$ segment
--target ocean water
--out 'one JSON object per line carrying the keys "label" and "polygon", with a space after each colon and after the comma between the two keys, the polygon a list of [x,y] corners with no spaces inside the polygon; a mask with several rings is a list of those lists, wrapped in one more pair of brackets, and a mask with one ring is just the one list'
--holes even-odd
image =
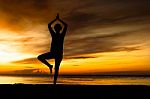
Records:
{"label": "ocean water", "polygon": [[[141,77],[134,76],[136,77],[130,76],[132,77],[124,76],[61,76],[57,78],[59,79],[58,80],[57,83],[59,84],[80,85],[150,85],[150,77],[143,77],[139,76]],[[53,83],[53,79],[52,77],[44,76],[40,77],[42,76],[37,77],[36,75],[36,77],[26,76],[0,76],[0,84],[21,84],[19,83],[24,84],[51,84]]]}

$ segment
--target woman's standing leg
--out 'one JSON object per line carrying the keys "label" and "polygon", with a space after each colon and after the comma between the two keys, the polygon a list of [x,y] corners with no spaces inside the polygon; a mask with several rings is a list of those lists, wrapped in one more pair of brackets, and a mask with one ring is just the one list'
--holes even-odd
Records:
{"label": "woman's standing leg", "polygon": [[62,60],[62,55],[58,56],[56,56],[55,59],[55,68],[54,81],[54,85],[56,85],[57,80],[59,72],[59,67]]}

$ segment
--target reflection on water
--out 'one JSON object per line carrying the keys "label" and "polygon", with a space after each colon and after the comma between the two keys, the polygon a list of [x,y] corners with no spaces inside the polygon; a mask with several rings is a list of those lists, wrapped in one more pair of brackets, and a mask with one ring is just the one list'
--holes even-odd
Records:
{"label": "reflection on water", "polygon": [[[119,77],[115,76],[111,77],[108,76],[104,77],[100,76],[92,77],[94,76],[83,77],[77,76],[79,77],[65,77],[62,76],[58,78],[58,84],[72,84],[79,85],[77,84],[86,85],[150,85],[150,77]],[[14,76],[0,76],[0,84],[13,84],[17,83],[32,84],[52,84],[53,80],[53,78],[51,77],[22,77],[18,76],[20,77]]]}

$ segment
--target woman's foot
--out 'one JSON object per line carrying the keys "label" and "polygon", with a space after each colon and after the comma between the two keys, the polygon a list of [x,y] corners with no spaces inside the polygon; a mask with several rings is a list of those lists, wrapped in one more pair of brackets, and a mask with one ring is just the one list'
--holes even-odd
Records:
{"label": "woman's foot", "polygon": [[52,74],[52,71],[53,65],[49,65],[51,66],[48,66],[50,70],[50,74]]}

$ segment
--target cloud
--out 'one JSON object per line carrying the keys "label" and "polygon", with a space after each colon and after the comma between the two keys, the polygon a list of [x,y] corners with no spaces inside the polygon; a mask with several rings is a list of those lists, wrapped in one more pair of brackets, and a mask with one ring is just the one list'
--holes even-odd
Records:
{"label": "cloud", "polygon": [[[124,43],[120,43],[123,41],[121,41],[118,39],[128,37],[134,34],[131,34],[135,32],[136,31],[125,31],[123,32],[115,33],[99,35],[99,36],[97,35],[92,37],[92,36],[80,38],[79,40],[79,38],[75,40],[74,39],[67,42],[65,43],[67,43],[65,49],[66,54],[65,52],[66,57],[67,56],[74,55],[86,54],[95,53],[110,52],[125,51],[131,51],[140,50],[142,47],[137,44],[132,43],[133,41],[132,39],[128,41],[124,41],[122,42]],[[81,43],[78,43],[79,42]],[[130,43],[127,43],[128,42]]]}
{"label": "cloud", "polygon": [[36,64],[40,63],[38,59],[36,58],[29,58],[25,59],[17,61],[13,61],[12,63],[27,64]]}
{"label": "cloud", "polygon": [[67,57],[64,59],[84,59],[93,58],[97,58],[93,56],[94,57],[90,56],[75,56],[73,57]]}
{"label": "cloud", "polygon": [[75,30],[78,29],[94,26],[96,27],[100,26],[102,27],[110,25],[112,26],[112,24],[115,25],[129,23],[135,23],[139,21],[143,21],[145,17],[149,17],[150,15],[148,8],[149,9],[148,3],[149,5],[149,1],[141,1],[139,0],[135,2],[134,0],[132,2],[127,0],[119,1],[114,1],[116,0],[111,1],[93,0],[88,0],[88,3],[86,0],[86,4],[84,1],[80,1],[80,4],[71,10],[70,12],[65,18],[71,25],[71,27],[70,28]]}
{"label": "cloud", "polygon": [[[113,0],[109,1],[103,0],[85,0],[87,1],[75,0],[32,0],[0,0],[0,12],[1,16],[0,23],[0,28],[8,30],[13,32],[10,34],[15,34],[10,37],[0,38],[1,43],[5,41],[10,44],[14,43],[13,47],[17,47],[17,51],[25,54],[29,54],[38,55],[46,52],[50,50],[51,37],[48,30],[47,25],[56,15],[59,12],[62,19],[67,22],[69,26],[65,40],[64,54],[68,57],[68,56],[84,54],[99,53],[104,52],[127,51],[141,50],[144,47],[138,44],[144,43],[145,38],[150,37],[149,32],[150,30],[146,28],[150,26],[149,21],[150,23],[150,1],[146,0],[142,1],[140,0],[123,0],[119,1]],[[139,39],[140,32],[143,33],[143,31],[146,31],[143,36]],[[142,30],[145,28],[146,30]]]}

